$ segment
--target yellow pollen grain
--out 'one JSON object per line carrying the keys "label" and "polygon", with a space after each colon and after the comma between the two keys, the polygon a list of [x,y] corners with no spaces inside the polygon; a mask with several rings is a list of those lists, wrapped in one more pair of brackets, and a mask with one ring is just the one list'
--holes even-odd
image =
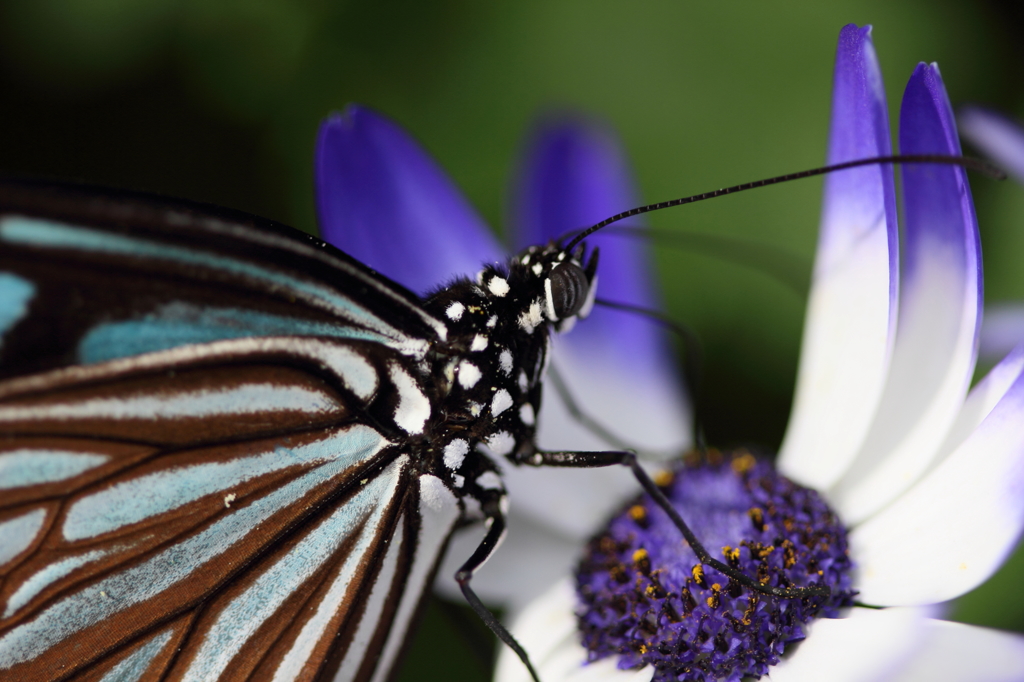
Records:
{"label": "yellow pollen grain", "polygon": [[674,475],[671,471],[663,470],[655,473],[653,477],[653,482],[660,487],[665,487],[671,484],[674,479]]}
{"label": "yellow pollen grain", "polygon": [[711,587],[712,591],[716,592],[720,591],[722,587],[721,584],[717,583],[713,583]]}
{"label": "yellow pollen grain", "polygon": [[755,466],[756,462],[755,458],[748,452],[746,452],[734,458],[731,463],[732,470],[737,474],[743,474],[748,472]]}
{"label": "yellow pollen grain", "polygon": [[695,581],[699,583],[703,581],[704,577],[704,570],[702,564],[696,564],[692,569],[692,576]]}
{"label": "yellow pollen grain", "polygon": [[729,560],[734,561],[738,561],[740,557],[740,549],[729,546],[723,546],[722,551],[723,555]]}
{"label": "yellow pollen grain", "polygon": [[633,505],[629,510],[629,516],[635,521],[641,521],[646,518],[646,512],[645,508],[641,505]]}
{"label": "yellow pollen grain", "polygon": [[648,558],[648,552],[642,548],[637,550],[633,552],[632,558],[634,562],[638,562],[647,558]]}

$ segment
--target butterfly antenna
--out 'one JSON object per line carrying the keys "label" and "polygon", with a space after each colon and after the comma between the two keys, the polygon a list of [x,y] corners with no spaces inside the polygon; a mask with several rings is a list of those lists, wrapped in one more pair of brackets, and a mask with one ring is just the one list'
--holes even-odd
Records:
{"label": "butterfly antenna", "polygon": [[612,216],[580,232],[566,245],[565,250],[570,251],[590,235],[613,223],[638,215],[719,197],[744,191],[863,166],[891,163],[908,164],[919,164],[923,163],[955,165],[980,172],[994,179],[1001,180],[1006,179],[1006,173],[996,166],[984,160],[967,157],[924,154],[926,155],[896,155],[867,158],[812,169],[741,184],[695,195],[637,207]]}
{"label": "butterfly antenna", "polygon": [[636,305],[596,298],[595,305],[636,314],[645,317],[669,330],[679,338],[683,348],[683,370],[685,381],[689,389],[692,405],[694,421],[694,446],[703,452],[705,448],[702,415],[699,398],[703,381],[703,365],[704,357],[701,343],[695,331],[689,327],[672,319],[658,310]]}

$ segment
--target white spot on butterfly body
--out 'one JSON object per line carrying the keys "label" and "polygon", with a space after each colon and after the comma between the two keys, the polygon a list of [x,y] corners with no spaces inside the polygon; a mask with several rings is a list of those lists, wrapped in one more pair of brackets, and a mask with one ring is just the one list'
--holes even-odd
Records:
{"label": "white spot on butterfly body", "polygon": [[482,351],[487,348],[488,342],[488,338],[480,334],[476,334],[473,339],[470,346],[470,351],[477,352]]}
{"label": "white spot on butterfly body", "polygon": [[443,460],[446,467],[453,470],[459,469],[464,461],[465,457],[469,450],[468,442],[463,439],[455,439],[446,446],[444,451]]}
{"label": "white spot on butterfly body", "polygon": [[454,302],[447,308],[446,313],[448,318],[454,321],[460,320],[465,310],[465,306],[460,302]]}
{"label": "white spot on butterfly body", "polygon": [[456,488],[462,488],[465,481],[465,477],[457,474],[453,474],[452,478],[454,484]]}
{"label": "white spot on butterfly body", "polygon": [[541,263],[538,263],[533,265],[532,270],[535,276],[540,276],[543,270],[543,267]]}
{"label": "white spot on butterfly body", "polygon": [[526,426],[533,426],[535,423],[535,412],[533,406],[529,403],[525,403],[520,408],[519,415],[520,413],[520,419]]}
{"label": "white spot on butterfly body", "polygon": [[510,454],[514,448],[515,444],[515,439],[508,431],[499,431],[488,438],[485,443],[488,449],[496,456],[504,456]]}
{"label": "white spot on butterfly body", "polygon": [[433,511],[438,512],[445,508],[449,503],[452,494],[440,479],[435,476],[428,475],[420,476],[420,492],[421,500],[425,503],[427,507]]}
{"label": "white spot on butterfly body", "polygon": [[511,352],[507,349],[501,351],[499,358],[499,363],[501,371],[507,376],[511,373],[513,366],[513,360]]}
{"label": "white spot on butterfly body", "polygon": [[421,434],[430,415],[431,409],[429,400],[409,374],[397,363],[391,362],[388,367],[391,380],[397,391],[399,399],[394,415],[394,420],[397,425],[409,434]]}
{"label": "white spot on butterfly body", "polygon": [[495,394],[492,401],[491,410],[492,416],[497,416],[514,405],[513,404],[513,400],[509,392],[505,389],[500,389]]}
{"label": "white spot on butterfly body", "polygon": [[507,295],[510,290],[508,283],[505,279],[497,276],[493,276],[487,285],[488,289],[494,296],[503,297]]}
{"label": "white spot on butterfly body", "polygon": [[230,508],[232,504],[237,498],[237,494],[232,492],[225,496],[223,500],[225,508]]}
{"label": "white spot on butterfly body", "polygon": [[486,325],[489,328],[493,328],[496,326],[497,320],[498,319],[496,315],[493,315],[487,320]]}
{"label": "white spot on butterfly body", "polygon": [[469,361],[464,360],[459,365],[459,384],[465,389],[471,389],[481,379],[482,373],[478,367]]}
{"label": "white spot on butterfly body", "polygon": [[500,477],[493,471],[486,471],[477,478],[475,482],[480,487],[486,490],[501,490],[503,487]]}
{"label": "white spot on butterfly body", "polygon": [[529,386],[528,378],[525,371],[520,371],[518,378],[518,385],[521,392],[524,393],[528,390]]}
{"label": "white spot on butterfly body", "polygon": [[528,309],[521,314],[518,319],[519,325],[529,334],[533,332],[543,321],[542,308],[539,300],[531,303]]}

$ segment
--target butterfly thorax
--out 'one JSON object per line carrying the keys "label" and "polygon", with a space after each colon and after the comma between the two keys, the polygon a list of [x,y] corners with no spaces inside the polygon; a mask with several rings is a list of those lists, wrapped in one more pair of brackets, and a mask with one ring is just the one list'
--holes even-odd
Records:
{"label": "butterfly thorax", "polygon": [[487,265],[474,280],[460,279],[429,297],[424,306],[448,325],[448,341],[433,348],[432,359],[436,394],[442,399],[430,446],[442,464],[434,469],[446,476],[453,487],[480,499],[489,490],[502,491],[493,463],[478,453],[482,450],[520,464],[533,454],[536,419],[541,403],[542,379],[548,362],[551,329],[566,331],[578,317],[585,316],[593,302],[597,254],[583,268],[581,250],[571,255],[555,245],[533,247],[510,259],[505,267]]}

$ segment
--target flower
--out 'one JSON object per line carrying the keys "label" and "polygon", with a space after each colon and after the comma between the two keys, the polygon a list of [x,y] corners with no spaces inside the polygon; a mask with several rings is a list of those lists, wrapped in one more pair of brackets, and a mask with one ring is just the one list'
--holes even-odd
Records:
{"label": "flower", "polygon": [[[1017,679],[1024,668],[1024,637],[938,620],[940,603],[959,596],[988,578],[1011,550],[1024,526],[1024,346],[1018,347],[969,392],[981,315],[981,266],[976,219],[965,172],[957,166],[909,165],[902,166],[904,225],[897,230],[893,168],[882,164],[836,173],[826,178],[822,221],[792,417],[778,461],[779,470],[795,482],[819,490],[847,525],[857,602],[871,607],[853,607],[840,618],[821,618],[781,636],[803,641],[768,673],[772,680],[960,679],[965,680]],[[868,27],[848,26],[841,31],[836,61],[828,162],[891,154],[884,90]],[[589,664],[576,627],[594,625],[588,611],[577,620],[578,597],[566,579],[528,607],[511,628],[544,680],[651,680],[653,667],[618,670],[636,663],[637,656],[607,657]],[[919,64],[907,84],[900,112],[900,151],[906,154],[960,154],[955,125],[937,65]],[[503,651],[496,676],[502,682],[529,679],[515,656]],[[679,569],[642,556],[634,561],[642,574]],[[738,679],[744,670],[712,669],[706,678]],[[584,574],[580,581],[585,600],[594,587]],[[697,664],[715,657],[713,638]],[[753,666],[744,672],[757,675],[764,671]],[[675,679],[665,668],[659,678]]]}
{"label": "flower", "polygon": [[[475,275],[483,262],[503,260],[505,251],[429,154],[395,123],[364,107],[350,106],[344,113],[332,115],[322,124],[316,146],[315,169],[318,215],[324,239],[421,295],[461,275]],[[648,319],[620,311],[596,308],[584,323],[554,340],[552,365],[578,405],[619,439],[657,457],[675,456],[688,445],[688,410],[662,331]],[[564,470],[517,468],[501,460],[511,505],[506,541],[473,579],[473,587],[484,600],[516,611],[571,568],[579,547],[636,488],[635,480],[621,469]],[[517,179],[511,228],[517,248],[543,242],[637,205],[628,169],[615,137],[601,124],[574,116],[547,116],[534,131]],[[601,295],[613,300],[649,308],[657,305],[643,243],[608,234],[587,241],[601,248],[599,272]],[[607,449],[610,445],[573,420],[559,394],[548,385],[538,420],[540,446],[550,449]],[[452,576],[480,542],[482,529],[472,527],[454,536],[435,584],[440,593],[462,600]]]}

